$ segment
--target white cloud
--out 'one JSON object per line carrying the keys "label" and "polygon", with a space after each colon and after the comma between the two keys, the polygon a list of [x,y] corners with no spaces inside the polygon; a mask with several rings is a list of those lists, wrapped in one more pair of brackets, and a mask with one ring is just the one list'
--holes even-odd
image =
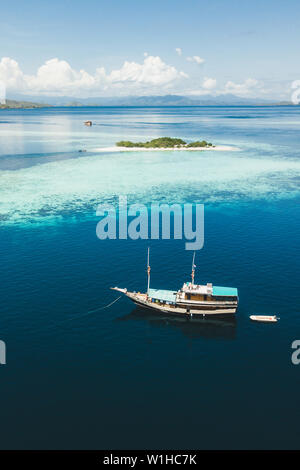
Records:
{"label": "white cloud", "polygon": [[198,63],[196,64],[200,64],[199,65],[204,63],[205,61],[204,59],[196,55],[189,57],[187,57],[187,59],[188,61]]}
{"label": "white cloud", "polygon": [[[232,94],[242,97],[248,97],[277,98],[296,101],[300,100],[299,79],[294,82],[276,82],[272,80],[262,82],[252,78],[248,78],[241,82],[228,81],[222,86],[212,77],[189,77],[186,73],[177,69],[173,66],[164,62],[159,56],[150,56],[146,52],[141,62],[125,61],[122,66],[111,71],[108,71],[100,65],[92,74],[82,69],[78,70],[74,69],[67,61],[56,58],[49,59],[32,74],[25,74],[14,58],[4,57],[0,60],[0,84],[2,88],[1,97],[4,93],[6,88],[9,93],[15,92],[31,95],[47,95],[83,97],[94,96],[114,96],[163,94],[204,95],[209,95],[217,96],[223,94]],[[203,59],[196,60],[194,55],[193,62],[202,63]]]}
{"label": "white cloud", "polygon": [[217,79],[205,77],[200,87],[198,88],[193,88],[184,92],[183,94],[187,96],[200,96],[211,95],[215,96],[218,94],[218,90],[216,90],[217,83]]}
{"label": "white cloud", "polygon": [[135,62],[129,62],[125,61],[121,69],[112,71],[107,77],[109,81],[113,83],[118,82],[132,82],[156,85],[162,85],[173,81],[186,75],[177,71],[175,67],[165,64],[160,57],[147,56],[142,65]]}
{"label": "white cloud", "polygon": [[300,102],[300,80],[295,80],[291,85],[291,89],[295,91],[292,92],[291,99],[292,103],[296,105],[298,105]]}
{"label": "white cloud", "polygon": [[258,80],[252,78],[248,78],[242,83],[238,84],[231,81],[229,81],[225,84],[224,93],[231,93],[238,96],[250,96],[259,86],[259,84]]}
{"label": "white cloud", "polygon": [[182,49],[180,48],[175,48],[176,53],[180,56],[182,55]]}
{"label": "white cloud", "polygon": [[8,57],[3,57],[0,62],[0,80],[5,84],[7,88],[15,88],[13,89],[23,88],[25,83],[23,73],[20,68],[16,61]]}
{"label": "white cloud", "polygon": [[25,75],[15,60],[10,58],[3,58],[0,62],[0,81],[4,82],[7,89],[23,93],[43,94],[50,93],[75,95],[79,93],[97,94],[118,92],[119,93],[137,93],[145,90],[151,92],[164,90],[162,89],[189,76],[183,72],[179,71],[173,66],[167,64],[159,57],[145,55],[144,61],[141,63],[125,61],[122,67],[107,73],[104,67],[97,68],[95,74],[90,74],[84,70],[75,71],[67,61],[56,58],[48,60],[41,66],[34,75]]}
{"label": "white cloud", "polygon": [[272,92],[269,90],[265,90],[262,83],[255,79],[251,78],[246,79],[243,83],[236,83],[232,81],[228,81],[224,86],[217,88],[217,79],[205,77],[200,87],[192,89],[184,93],[185,95],[196,96],[201,96],[208,95],[217,96],[227,94],[232,94],[239,97],[257,97],[261,96],[265,98],[265,93],[269,94]]}
{"label": "white cloud", "polygon": [[198,96],[205,95],[209,94],[215,96],[226,94],[232,94],[241,97],[256,97],[265,93],[266,92],[263,88],[262,83],[255,79],[251,78],[246,79],[243,83],[236,83],[232,81],[228,81],[223,87],[217,87],[217,80],[213,78],[209,78],[205,77],[200,88],[190,91],[186,94]]}
{"label": "white cloud", "polygon": [[68,62],[54,58],[45,62],[45,64],[38,68],[36,76],[25,76],[25,79],[29,88],[37,91],[51,91],[70,90],[74,90],[82,88],[91,88],[96,82],[96,77],[93,77],[83,70],[78,72],[71,68]]}
{"label": "white cloud", "polygon": [[212,78],[204,78],[204,80],[202,86],[205,90],[211,90],[215,88],[216,88],[217,80]]}

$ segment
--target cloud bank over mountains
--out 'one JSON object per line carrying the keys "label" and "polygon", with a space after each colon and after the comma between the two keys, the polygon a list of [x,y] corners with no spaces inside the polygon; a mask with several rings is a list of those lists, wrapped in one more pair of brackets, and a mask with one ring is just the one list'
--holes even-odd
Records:
{"label": "cloud bank over mountains", "polygon": [[4,57],[0,62],[0,80],[4,82],[8,90],[27,93],[34,93],[41,94],[46,93],[71,94],[77,94],[81,92],[100,93],[111,91],[128,92],[142,90],[147,87],[153,88],[157,87],[166,86],[176,81],[188,78],[187,74],[178,70],[173,66],[164,63],[160,57],[146,56],[142,63],[131,62],[125,61],[121,68],[107,73],[104,67],[98,67],[93,75],[82,69],[76,72],[67,61],[56,58],[48,60],[41,66],[34,75],[27,75],[21,69],[17,61],[8,57]]}
{"label": "cloud bank over mountains", "polygon": [[[38,68],[35,74],[26,74],[21,68],[17,61],[9,57],[3,57],[0,62],[0,83],[4,84],[8,93],[15,93],[27,95],[43,95],[84,97],[103,96],[150,95],[179,94],[189,96],[232,94],[241,97],[266,97],[270,90],[266,90],[263,83],[253,78],[246,78],[241,84],[230,80],[219,86],[216,78],[203,76],[202,65],[205,61],[199,56],[186,57],[187,61],[193,63],[196,70],[196,76],[190,77],[186,72],[179,70],[174,66],[166,63],[158,56],[153,56],[145,53],[142,63],[125,61],[120,68],[107,72],[104,67],[98,67],[92,74],[82,69],[76,70],[65,60],[54,58],[48,60]],[[177,56],[182,56],[182,48],[176,48]]]}

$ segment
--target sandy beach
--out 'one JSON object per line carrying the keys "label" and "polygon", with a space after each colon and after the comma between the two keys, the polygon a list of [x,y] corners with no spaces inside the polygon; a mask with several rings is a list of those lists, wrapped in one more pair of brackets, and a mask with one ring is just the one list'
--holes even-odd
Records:
{"label": "sandy beach", "polygon": [[122,146],[102,147],[96,148],[91,151],[96,152],[135,152],[160,151],[240,151],[240,148],[232,146],[222,145],[218,145],[213,147],[185,147],[163,148],[156,148],[134,147],[120,147]]}

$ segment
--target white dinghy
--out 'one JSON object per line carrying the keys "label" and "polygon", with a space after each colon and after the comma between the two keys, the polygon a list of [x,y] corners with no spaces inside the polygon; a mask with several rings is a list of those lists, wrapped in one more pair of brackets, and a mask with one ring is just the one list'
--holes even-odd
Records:
{"label": "white dinghy", "polygon": [[250,315],[250,319],[253,321],[262,322],[277,322],[279,318],[275,315]]}

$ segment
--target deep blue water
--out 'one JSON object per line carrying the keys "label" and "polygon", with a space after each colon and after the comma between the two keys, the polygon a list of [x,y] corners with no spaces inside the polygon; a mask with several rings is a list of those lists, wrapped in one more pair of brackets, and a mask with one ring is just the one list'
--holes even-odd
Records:
{"label": "deep blue water", "polygon": [[[207,108],[68,108],[0,112],[0,295],[1,301],[0,338],[7,344],[7,364],[0,366],[1,427],[0,440],[1,448],[267,448],[299,448],[299,405],[300,367],[291,363],[291,343],[300,337],[299,283],[300,279],[299,256],[300,222],[299,203],[300,152],[300,109],[295,107]],[[236,319],[231,321],[206,319],[196,323],[158,317],[139,309],[123,298],[109,308],[95,312],[90,311],[111,302],[118,296],[108,287],[117,285],[143,291],[146,286],[145,260],[147,245],[151,246],[151,283],[153,287],[177,289],[190,277],[191,253],[184,250],[184,241],[99,240],[96,236],[96,205],[104,201],[116,202],[118,194],[127,194],[131,202],[201,202],[205,204],[205,245],[197,254],[196,282],[238,287],[240,303]],[[200,137],[218,144],[232,145],[240,150],[197,154],[185,152],[127,154],[95,151],[124,138],[134,140],[169,135],[192,140]],[[279,314],[280,322],[270,325],[251,323],[248,316],[254,313]],[[82,126],[85,119],[95,122],[91,129]]]}

